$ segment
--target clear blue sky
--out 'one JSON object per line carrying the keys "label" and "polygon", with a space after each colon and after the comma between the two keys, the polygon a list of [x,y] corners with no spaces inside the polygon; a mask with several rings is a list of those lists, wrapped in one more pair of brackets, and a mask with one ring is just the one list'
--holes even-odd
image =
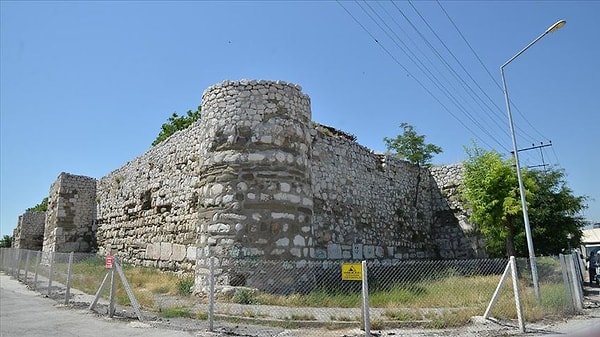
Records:
{"label": "clear blue sky", "polygon": [[512,149],[502,91],[499,67],[557,20],[567,19],[566,27],[543,38],[506,68],[509,92],[518,109],[514,111],[519,148],[552,141],[553,147],[521,153],[522,166],[549,164],[564,169],[575,195],[589,195],[589,209],[583,214],[589,221],[600,222],[600,21],[600,1],[444,1],[384,2],[268,2],[54,1],[1,1],[1,131],[1,235],[11,234],[19,215],[46,197],[51,184],[62,171],[99,178],[146,151],[172,112],[182,113],[199,105],[204,88],[226,79],[263,79],[282,80],[299,84],[312,100],[313,120],[357,135],[358,142],[380,153],[385,150],[382,137],[400,134],[399,123],[408,122],[430,142],[442,147],[444,152],[434,158],[434,164],[450,164],[465,159],[464,147],[476,139],[480,146],[507,154]]}

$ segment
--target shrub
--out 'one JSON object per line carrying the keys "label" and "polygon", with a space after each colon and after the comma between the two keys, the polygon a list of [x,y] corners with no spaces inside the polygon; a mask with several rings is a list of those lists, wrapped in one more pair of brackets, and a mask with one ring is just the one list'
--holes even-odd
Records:
{"label": "shrub", "polygon": [[188,276],[186,277],[181,277],[177,282],[177,294],[182,296],[191,294],[194,286],[195,281],[193,276]]}
{"label": "shrub", "polygon": [[238,289],[235,293],[233,297],[233,301],[236,303],[241,304],[251,304],[256,302],[256,297],[253,291],[249,289],[241,288],[243,289]]}

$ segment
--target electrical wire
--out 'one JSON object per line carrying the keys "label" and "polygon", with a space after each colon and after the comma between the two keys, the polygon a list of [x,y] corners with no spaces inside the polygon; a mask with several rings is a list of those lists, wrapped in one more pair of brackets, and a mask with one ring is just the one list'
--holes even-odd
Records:
{"label": "electrical wire", "polygon": [[[485,91],[473,77],[463,64],[450,49],[428,22],[420,12],[414,5],[412,1],[408,0],[408,2],[413,9],[441,44],[468,77],[472,81],[488,100],[491,104],[495,106],[496,110],[501,114],[503,110],[497,105],[494,101]],[[502,130],[506,130],[502,126],[505,119],[500,119],[497,114],[495,114],[493,109],[476,93],[470,85],[468,85],[457,73],[457,75],[460,80],[469,90],[476,97],[483,103],[492,114],[489,116],[497,118],[491,118],[492,122],[494,122],[496,126]],[[507,131],[505,135],[509,135]]]}
{"label": "electrical wire", "polygon": [[[468,41],[449,14],[442,5],[440,1],[436,0],[436,2],[442,11],[446,16],[452,25],[469,48],[480,64],[482,66],[489,76],[499,89],[499,90],[503,92],[502,87],[496,78],[491,73],[488,68]],[[521,116],[526,123],[540,136],[544,139],[549,139],[539,131],[535,127],[518,108],[512,100],[510,103]],[[523,129],[518,128],[522,133],[526,134]]]}
{"label": "electrical wire", "polygon": [[[358,1],[357,4],[388,38],[394,42],[396,46],[400,49],[431,82],[435,87],[439,90],[474,124],[484,133],[493,140],[497,142],[500,146],[504,145],[495,138],[480,122],[480,121],[468,111],[462,103],[460,103],[456,96],[451,93],[441,82],[435,74],[422,62],[416,56],[385,21],[366,1],[366,5],[377,18],[377,21]],[[395,39],[388,33],[388,29],[397,38]],[[387,30],[382,27],[379,21],[381,21],[387,28]],[[397,40],[399,40],[405,48],[403,48],[398,44]]]}
{"label": "electrical wire", "polygon": [[[450,74],[453,79],[459,84],[462,90],[458,89],[444,74],[411,37],[380,2],[374,2],[379,5],[379,10],[366,1],[354,1],[360,9],[397,49],[415,66],[419,73],[431,83],[427,85],[405,66],[392,49],[386,46],[385,39],[380,39],[348,8],[341,1],[335,0],[343,10],[354,20],[396,64],[437,102],[447,112],[481,142],[490,148],[495,148],[465,123],[467,121],[473,125],[506,152],[511,152],[496,136],[492,135],[490,131],[498,131],[507,136],[506,128],[502,127],[502,110],[486,92],[449,47],[436,32],[410,0],[407,1],[426,26],[479,91],[475,90],[463,77],[445,58],[401,9],[392,1],[393,5],[396,9]],[[438,3],[461,37],[497,86],[499,85],[481,59],[438,1]],[[438,96],[440,93],[447,101],[466,117],[466,121],[456,115],[442,99]],[[481,114],[475,115],[469,111],[475,110],[470,102],[474,102],[480,109]],[[526,164],[531,158],[531,154],[522,153],[521,157]],[[490,126],[483,117],[487,117],[495,127]],[[405,34],[401,37],[396,30],[400,29]],[[388,16],[384,18],[378,11],[383,11]],[[408,40],[414,48],[409,47],[404,39]],[[428,86],[432,86],[439,92],[437,94]],[[390,27],[389,20],[393,22],[395,28]],[[413,49],[420,53],[420,57],[416,55]],[[467,93],[468,99],[461,94]],[[522,138],[532,138],[525,133],[527,137]]]}
{"label": "electrical wire", "polygon": [[[401,37],[381,18],[381,20],[400,43],[404,45],[406,50],[414,57],[407,56],[414,62],[416,61],[422,64],[421,59],[425,59],[433,69],[433,73],[439,74],[444,80],[463,100],[464,104],[469,105],[470,110],[475,110],[471,105],[468,100],[465,100],[457,89],[448,79],[441,70],[437,68],[437,67],[425,52],[423,52],[419,46],[387,10],[380,2],[376,2],[398,29],[404,33],[404,37],[409,41],[410,41],[414,49],[422,55],[422,57],[417,57],[407,45],[403,42]],[[475,117],[471,115],[468,118],[470,119],[491,138],[497,141],[497,137],[490,134],[490,130],[494,131],[501,130],[507,135],[505,128],[485,128],[477,121]],[[474,100],[482,110],[484,109],[480,102]],[[500,142],[497,142],[501,147],[504,145]],[[402,51],[406,54],[405,50]],[[464,113],[468,114],[470,113],[466,112]],[[398,43],[394,40],[396,44]],[[473,98],[471,94],[471,98]]]}
{"label": "electrical wire", "polygon": [[[476,136],[476,133],[459,118],[428,88],[401,63],[372,33],[338,0],[335,0],[353,20],[364,30],[389,57],[405,71],[408,76],[414,79],[417,83],[422,88],[437,102],[454,118],[466,129],[474,135]],[[481,141],[489,147],[494,148],[482,140]]]}

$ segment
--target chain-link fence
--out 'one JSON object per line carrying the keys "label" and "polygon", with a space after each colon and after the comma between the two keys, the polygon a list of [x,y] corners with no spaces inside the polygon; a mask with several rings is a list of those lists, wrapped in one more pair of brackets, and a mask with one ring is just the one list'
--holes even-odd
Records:
{"label": "chain-link fence", "polygon": [[[259,321],[289,326],[326,325],[330,327],[363,327],[366,314],[370,319],[370,324],[373,329],[408,327],[444,328],[462,326],[468,323],[472,316],[482,316],[508,263],[508,259],[405,261],[385,264],[369,261],[363,270],[361,264],[338,262],[293,263],[288,261],[239,261],[233,266],[228,266],[230,271],[227,277],[218,274],[225,269],[214,258],[215,294],[214,312],[217,318],[229,319],[233,317],[250,321]],[[525,311],[525,320],[533,321],[565,314],[569,311],[569,302],[565,289],[560,260],[556,258],[541,258],[538,265],[542,298],[536,300],[531,281],[529,266],[526,259],[518,260],[518,282]],[[512,288],[509,282],[500,293],[500,298],[492,313],[493,317],[505,320],[518,319]],[[368,313],[363,312],[363,284],[360,277],[352,277],[367,272]],[[244,285],[235,287],[227,286],[227,281],[231,284]]]}
{"label": "chain-link fence", "polygon": [[[242,323],[250,330],[276,326],[288,329],[303,329],[301,335],[323,335],[323,330],[332,331],[339,329],[364,329],[366,317],[371,329],[394,329],[415,327],[437,329],[460,327],[466,325],[472,317],[483,315],[507,266],[508,259],[492,259],[417,261],[348,263],[333,261],[306,262],[246,260],[238,260],[233,264],[211,258],[199,262],[202,276],[195,279],[194,275],[159,271],[155,268],[123,266],[124,272],[146,318],[185,317],[207,322],[211,330],[230,323]],[[104,258],[92,254],[52,253],[12,249],[0,249],[1,269],[38,292],[72,305],[90,306],[95,297],[100,299],[100,306],[108,314],[109,285],[98,291],[109,275]],[[565,287],[564,262],[560,258],[544,257],[537,260],[541,297],[536,299],[531,280],[531,270],[527,259],[517,259],[518,282],[525,321],[532,322],[548,318],[563,317],[575,309],[572,304],[573,288]],[[512,322],[518,317],[511,282],[507,283],[499,292],[498,300],[491,313],[491,317]],[[116,305],[131,305],[123,285],[118,284],[116,292]],[[136,317],[132,309],[118,311],[132,318]],[[200,291],[195,297],[191,294],[195,281],[201,283],[195,288]],[[368,311],[363,304],[363,297],[368,297]],[[364,272],[367,283],[360,281]]]}
{"label": "chain-link fence", "polygon": [[2,262],[2,270],[24,283],[30,288],[55,299],[63,299],[66,305],[72,297],[71,290],[73,286],[88,292],[93,281],[93,269],[101,270],[102,258],[90,253],[61,253],[36,251],[16,249],[0,249],[0,258]]}
{"label": "chain-link fence", "polygon": [[[111,287],[110,269],[107,268],[105,258],[92,253],[68,253],[46,252],[5,248],[0,248],[0,270],[26,284],[29,288],[49,297],[71,305],[88,306],[98,297],[98,311],[107,314]],[[142,309],[150,313],[155,312],[159,313],[175,305],[183,304],[188,305],[195,300],[191,297],[194,279],[193,275],[189,275],[178,273],[165,273],[156,268],[124,265],[123,270],[130,284],[134,294]],[[115,304],[121,306],[130,306],[131,302],[123,284],[117,275],[115,287]],[[135,313],[125,307],[119,313],[126,316],[136,317]],[[102,283],[107,286],[101,287]]]}

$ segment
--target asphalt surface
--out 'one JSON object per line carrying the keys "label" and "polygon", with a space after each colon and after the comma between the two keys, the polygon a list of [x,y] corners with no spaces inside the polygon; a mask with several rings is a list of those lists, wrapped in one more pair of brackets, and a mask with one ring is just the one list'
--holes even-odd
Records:
{"label": "asphalt surface", "polygon": [[[38,293],[29,290],[22,284],[4,274],[0,274],[0,337],[7,337],[47,337],[56,336],[65,337],[70,336],[87,337],[110,336],[177,337],[203,336],[195,332],[190,332],[155,328],[148,324],[129,320],[127,322],[102,317],[93,312],[86,309],[73,309],[58,305],[55,300],[44,297]],[[217,336],[207,332],[204,336]]]}

